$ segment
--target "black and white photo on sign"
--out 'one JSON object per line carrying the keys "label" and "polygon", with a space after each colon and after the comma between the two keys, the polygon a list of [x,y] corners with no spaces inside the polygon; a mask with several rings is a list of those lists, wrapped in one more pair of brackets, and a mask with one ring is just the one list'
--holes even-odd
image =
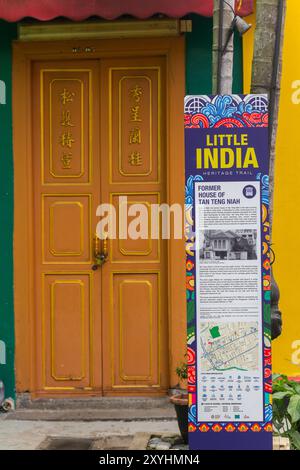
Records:
{"label": "black and white photo on sign", "polygon": [[240,229],[235,229],[203,230],[198,233],[199,258],[202,260],[257,260],[257,229],[252,229],[242,228]]}

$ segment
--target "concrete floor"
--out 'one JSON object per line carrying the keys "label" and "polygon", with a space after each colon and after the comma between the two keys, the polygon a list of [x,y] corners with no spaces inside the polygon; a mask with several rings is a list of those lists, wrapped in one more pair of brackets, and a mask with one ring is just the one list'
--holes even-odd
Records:
{"label": "concrete floor", "polygon": [[139,433],[146,433],[151,437],[151,433],[179,433],[174,407],[168,397],[155,398],[129,397],[111,398],[107,397],[83,399],[77,398],[65,400],[61,399],[40,399],[32,400],[28,394],[22,394],[17,396],[17,410],[6,413],[0,413],[0,450],[26,450],[37,449],[48,438],[55,438],[102,439],[114,436],[128,436],[139,440]]}
{"label": "concrete floor", "polygon": [[7,419],[10,414],[0,414],[0,450],[29,450],[36,449],[48,436],[53,437],[101,438],[107,436],[118,436],[116,435],[128,436],[147,431],[147,433],[178,433],[177,421],[173,419],[169,420],[129,421],[94,421],[90,422],[74,421],[34,421]]}

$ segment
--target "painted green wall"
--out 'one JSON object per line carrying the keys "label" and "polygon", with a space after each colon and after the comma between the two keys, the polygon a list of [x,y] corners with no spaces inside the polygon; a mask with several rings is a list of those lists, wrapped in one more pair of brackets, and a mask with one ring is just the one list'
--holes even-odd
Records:
{"label": "painted green wall", "polygon": [[11,68],[12,64],[11,49],[11,42],[16,36],[16,25],[6,23],[0,20],[0,80],[4,81],[6,86],[6,104],[0,104],[0,222],[0,324],[0,341],[5,342],[6,352],[6,364],[0,364],[0,379],[4,382],[6,390],[6,396],[14,397],[14,321],[13,298],[13,163],[12,140],[12,117],[11,94]]}
{"label": "painted green wall", "polygon": [[[212,94],[212,18],[207,18],[196,15],[189,15],[187,18],[192,20],[192,32],[186,34],[186,94]],[[233,93],[243,93],[242,47],[242,41],[239,35],[235,35],[234,42],[234,64]]]}

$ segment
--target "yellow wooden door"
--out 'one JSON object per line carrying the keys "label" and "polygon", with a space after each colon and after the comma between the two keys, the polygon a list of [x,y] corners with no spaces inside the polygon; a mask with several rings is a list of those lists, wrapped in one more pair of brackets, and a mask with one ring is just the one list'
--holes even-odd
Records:
{"label": "yellow wooden door", "polygon": [[93,272],[93,238],[97,223],[96,210],[100,203],[112,203],[119,214],[118,196],[127,196],[128,206],[141,201],[149,208],[152,203],[159,203],[165,200],[165,130],[163,126],[165,74],[163,58],[142,59],[82,60],[36,62],[33,69],[32,111],[33,121],[33,167],[35,271],[35,287],[36,323],[34,332],[36,340],[36,392],[43,395],[164,393],[168,385],[167,358],[166,252],[165,241],[146,239],[110,239],[108,244],[109,254],[104,266]]}
{"label": "yellow wooden door", "polygon": [[[157,57],[141,58],[103,60],[101,66],[101,123],[102,137],[101,141],[102,169],[101,182],[103,200],[111,203],[116,209],[118,229],[120,222],[119,217],[122,205],[127,203],[128,215],[135,204],[143,204],[148,212],[149,219],[147,237],[143,239],[120,238],[120,234],[115,240],[109,240],[109,258],[102,268],[103,280],[103,299],[103,333],[106,339],[103,343],[103,385],[105,393],[135,394],[140,393],[161,393],[168,388],[167,290],[166,281],[167,242],[151,238],[151,205],[164,202],[166,193],[165,182],[166,153],[165,146],[165,59]],[[135,215],[133,210],[133,217],[128,216],[128,229]]]}
{"label": "yellow wooden door", "polygon": [[95,211],[100,199],[99,118],[99,63],[95,61],[76,61],[54,62],[35,63],[33,74],[33,140],[34,162],[33,175],[36,275],[35,273],[36,325],[35,334],[37,343],[36,370],[37,391],[43,393],[82,393],[86,391],[102,390],[102,380],[100,364],[101,358],[101,316],[100,308],[101,284],[90,269],[93,263],[92,240],[96,217]]}

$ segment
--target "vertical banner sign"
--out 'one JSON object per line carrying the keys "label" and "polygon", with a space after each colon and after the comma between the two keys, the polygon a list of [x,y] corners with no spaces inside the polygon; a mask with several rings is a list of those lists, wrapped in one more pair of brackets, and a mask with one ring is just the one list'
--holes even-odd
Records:
{"label": "vertical banner sign", "polygon": [[270,291],[268,168],[269,164],[268,139],[268,104],[266,95],[222,95],[212,96],[186,96],[185,101],[186,200],[186,264],[187,286],[189,418],[189,443],[191,449],[272,449],[271,364]]}

